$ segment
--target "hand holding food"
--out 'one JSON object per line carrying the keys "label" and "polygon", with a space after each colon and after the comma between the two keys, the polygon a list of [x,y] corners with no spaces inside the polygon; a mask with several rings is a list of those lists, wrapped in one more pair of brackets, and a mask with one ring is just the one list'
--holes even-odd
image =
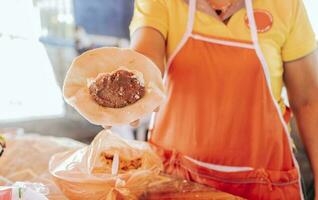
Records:
{"label": "hand holding food", "polygon": [[162,104],[165,98],[164,88],[160,71],[150,59],[130,49],[108,48],[99,48],[87,52],[76,58],[73,62],[67,74],[64,84],[64,96],[67,102],[72,106],[84,117],[93,124],[105,126],[119,125],[131,123],[152,112]]}

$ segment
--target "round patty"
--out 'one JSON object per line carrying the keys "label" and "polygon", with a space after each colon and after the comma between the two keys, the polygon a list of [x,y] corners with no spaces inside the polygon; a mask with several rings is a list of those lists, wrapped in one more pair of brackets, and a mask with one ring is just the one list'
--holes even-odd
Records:
{"label": "round patty", "polygon": [[145,94],[145,88],[141,82],[139,81],[134,73],[124,70],[119,70],[112,74],[99,74],[93,83],[89,87],[89,92],[91,96],[95,101],[98,104],[104,107],[115,108],[121,108],[134,103],[141,99]]}

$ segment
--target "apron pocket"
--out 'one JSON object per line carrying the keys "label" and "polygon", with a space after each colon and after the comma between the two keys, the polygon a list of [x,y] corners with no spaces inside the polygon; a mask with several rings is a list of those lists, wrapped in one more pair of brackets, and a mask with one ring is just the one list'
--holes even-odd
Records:
{"label": "apron pocket", "polygon": [[[300,188],[298,172],[296,168],[286,171],[273,170],[259,169],[255,169],[247,167],[233,167],[210,164],[203,167],[201,162],[200,165],[187,158],[183,158],[173,165],[175,167],[170,168],[169,172],[199,183],[211,186],[217,189],[248,199],[264,199],[296,200],[300,199]],[[214,169],[211,169],[215,166],[218,166]]]}

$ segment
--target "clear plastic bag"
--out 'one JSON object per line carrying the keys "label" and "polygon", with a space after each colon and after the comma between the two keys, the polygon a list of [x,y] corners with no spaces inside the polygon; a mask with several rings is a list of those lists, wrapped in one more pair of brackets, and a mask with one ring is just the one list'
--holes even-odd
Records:
{"label": "clear plastic bag", "polygon": [[52,157],[49,164],[49,171],[54,176],[55,181],[66,196],[70,199],[80,200],[82,199],[89,200],[138,199],[138,196],[143,193],[148,184],[161,178],[159,174],[162,169],[162,164],[161,160],[146,142],[132,141],[123,139],[109,130],[104,130],[95,137],[91,145],[80,149],[57,154]]}
{"label": "clear plastic bag", "polygon": [[2,133],[5,133],[4,136],[6,140],[6,148],[3,154],[0,158],[0,186],[12,186],[13,183],[18,182],[32,182],[41,183],[49,189],[49,194],[46,196],[51,200],[62,200],[66,199],[54,182],[48,170],[48,164],[51,156],[57,153],[73,149],[77,149],[85,145],[71,139],[36,135],[36,134],[11,133],[11,129],[7,133],[1,129]]}
{"label": "clear plastic bag", "polygon": [[17,182],[11,186],[1,187],[0,188],[0,199],[3,200],[48,200],[46,196],[49,192],[47,187],[44,185],[40,183],[22,182]]}

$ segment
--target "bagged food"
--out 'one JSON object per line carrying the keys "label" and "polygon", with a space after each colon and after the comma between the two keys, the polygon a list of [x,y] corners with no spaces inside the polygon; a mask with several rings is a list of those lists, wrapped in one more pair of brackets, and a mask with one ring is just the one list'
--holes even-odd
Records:
{"label": "bagged food", "polygon": [[96,136],[90,145],[80,149],[57,154],[52,157],[49,164],[49,171],[54,176],[55,181],[66,196],[70,199],[79,200],[83,199],[88,200],[134,199],[138,199],[138,197],[150,183],[160,179],[159,173],[162,169],[162,164],[160,159],[146,142],[126,140],[113,133],[109,130],[103,130]]}
{"label": "bagged food", "polygon": [[147,57],[137,52],[130,49],[113,48],[105,47],[88,51],[75,58],[68,71],[64,82],[63,93],[66,102],[72,106],[85,118],[90,122],[94,124],[107,126],[127,124],[141,118],[150,113],[164,102],[165,98],[165,91],[160,71],[156,65]]}

